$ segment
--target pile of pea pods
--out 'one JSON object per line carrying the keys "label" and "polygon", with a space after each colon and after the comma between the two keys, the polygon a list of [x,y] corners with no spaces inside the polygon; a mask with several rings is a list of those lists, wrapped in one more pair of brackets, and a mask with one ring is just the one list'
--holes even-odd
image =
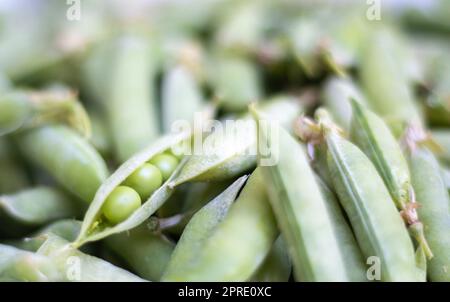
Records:
{"label": "pile of pea pods", "polygon": [[[386,281],[405,282],[450,281],[450,33],[449,1],[376,1],[243,0],[141,1],[81,1],[21,0],[0,7],[0,235],[0,281],[138,281],[367,282]],[[197,145],[206,145],[208,150],[193,151]],[[231,131],[224,134],[220,125]]]}

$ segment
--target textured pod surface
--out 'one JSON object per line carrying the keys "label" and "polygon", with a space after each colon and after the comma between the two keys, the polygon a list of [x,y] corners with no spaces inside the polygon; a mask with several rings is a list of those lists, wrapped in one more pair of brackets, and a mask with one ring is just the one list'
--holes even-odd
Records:
{"label": "textured pod surface", "polygon": [[65,218],[72,218],[77,216],[79,212],[75,203],[65,194],[59,190],[49,187],[43,186],[20,191],[14,194],[0,196],[0,233],[18,233],[22,228],[22,233],[55,220]]}
{"label": "textured pod surface", "polygon": [[328,155],[328,161],[335,189],[353,228],[359,245],[365,257],[375,256],[379,258],[381,266],[381,281],[417,281],[413,246],[407,231],[383,182],[370,160],[354,145],[335,134],[331,133],[327,135]]}
{"label": "textured pod surface", "polygon": [[145,281],[127,271],[113,265],[99,258],[85,254],[74,248],[72,248],[69,242],[55,235],[49,234],[47,239],[38,250],[37,254],[50,258],[62,278],[60,281],[101,282],[138,282]]}
{"label": "textured pod surface", "polygon": [[169,263],[167,269],[162,278],[163,281],[172,281],[189,280],[190,271],[198,259],[199,255],[203,249],[206,241],[210,238],[220,223],[224,220],[228,213],[232,204],[244,183],[247,177],[243,176],[237,180],[224,191],[201,209],[193,216],[184,231],[173,253]]}
{"label": "textured pod surface", "polygon": [[420,206],[418,209],[419,214],[424,225],[425,234],[434,255],[433,259],[428,262],[427,269],[428,276],[431,281],[450,281],[450,208],[449,194],[441,177],[438,164],[433,154],[429,151],[425,149],[415,149],[410,156],[410,165],[412,177],[412,182],[416,193],[416,197]]}
{"label": "textured pod surface", "polygon": [[159,281],[168,263],[174,248],[175,244],[161,234],[154,234],[143,226],[142,228],[138,228],[126,233],[117,234],[106,238],[105,242],[108,247],[121,258],[141,277],[150,281]]}
{"label": "textured pod surface", "polygon": [[84,139],[72,130],[64,126],[49,125],[27,131],[17,137],[17,141],[21,152],[29,161],[45,170],[68,190],[82,199],[87,203],[91,202],[97,190],[105,179],[108,173],[106,166],[102,158],[92,146]]}
{"label": "textured pod surface", "polygon": [[[294,267],[294,272],[297,280],[308,281],[351,281],[351,276],[347,275],[344,260],[345,255],[340,250],[327,207],[326,202],[315,179],[314,174],[308,164],[305,152],[300,144],[284,130],[280,126],[272,125],[277,131],[279,142],[273,141],[264,126],[259,128],[259,148],[268,148],[272,155],[277,154],[279,159],[274,165],[260,166],[267,186],[271,202],[278,224],[287,244]],[[279,152],[287,150],[290,152]]]}

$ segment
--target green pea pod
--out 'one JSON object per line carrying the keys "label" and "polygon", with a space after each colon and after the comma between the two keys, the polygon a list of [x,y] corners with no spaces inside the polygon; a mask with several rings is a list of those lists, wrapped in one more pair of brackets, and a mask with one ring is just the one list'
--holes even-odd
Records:
{"label": "green pea pod", "polygon": [[50,258],[27,251],[16,248],[8,245],[0,244],[0,281],[16,282],[21,281],[41,282],[50,281],[59,281],[61,277],[54,264]]}
{"label": "green pea pod", "polygon": [[215,229],[209,238],[205,241],[196,258],[187,268],[188,270],[172,280],[201,281],[244,281],[251,277],[266,257],[279,233],[276,224],[264,187],[261,171],[257,168],[250,177],[239,196],[224,219]]}
{"label": "green pea pod", "polygon": [[215,39],[220,47],[231,51],[236,51],[244,54],[247,53],[255,53],[260,46],[263,36],[265,26],[266,8],[266,3],[263,1],[249,1],[237,3],[237,7],[233,7],[231,11],[225,14],[220,23]]}
{"label": "green pea pod", "polygon": [[171,241],[160,234],[153,234],[146,226],[134,229],[129,232],[114,235],[106,238],[105,243],[108,248],[109,248],[122,259],[142,278],[152,281],[159,281],[168,263],[175,245]]}
{"label": "green pea pod", "polygon": [[196,113],[200,112],[202,107],[203,99],[202,95],[194,76],[189,70],[189,69],[181,65],[177,65],[167,71],[163,81],[161,101],[162,102],[163,124],[163,128],[166,133],[170,131],[173,123],[179,120],[192,121]]}
{"label": "green pea pod", "polygon": [[49,234],[47,239],[38,250],[36,254],[49,257],[59,273],[62,277],[62,281],[100,282],[133,282],[146,281],[138,277],[101,259],[83,253],[71,246],[69,242],[55,235]]}
{"label": "green pea pod", "polygon": [[417,209],[424,225],[424,229],[426,237],[434,255],[433,259],[428,262],[427,271],[428,276],[431,281],[450,281],[450,235],[448,230],[450,229],[450,206],[449,195],[440,174],[438,162],[432,153],[428,150],[424,148],[416,148],[410,152],[409,158],[412,180],[418,202],[421,206]]}
{"label": "green pea pod", "polygon": [[352,99],[353,116],[351,127],[351,137],[353,142],[367,155],[374,165],[384,182],[398,210],[399,210],[412,235],[424,251],[428,258],[432,258],[433,254],[428,245],[423,232],[423,228],[414,205],[416,201],[411,199],[410,189],[412,190],[411,185],[410,174],[407,162],[403,155],[400,147],[392,133],[382,119],[370,111],[364,108],[356,101]]}
{"label": "green pea pod", "polygon": [[249,280],[252,282],[285,282],[289,281],[290,276],[292,268],[291,262],[289,258],[288,252],[284,242],[280,235],[274,243],[269,253],[262,264]]}
{"label": "green pea pod", "polygon": [[326,82],[323,90],[321,99],[322,99],[326,108],[331,114],[335,122],[345,130],[349,131],[352,115],[352,107],[350,101],[351,98],[358,100],[364,105],[368,103],[359,89],[354,82],[347,78],[341,78],[333,77]]}
{"label": "green pea pod", "polygon": [[108,173],[106,166],[103,160],[94,148],[84,139],[72,130],[64,126],[50,125],[29,130],[15,137],[21,152],[29,161],[45,170],[62,185],[69,191],[88,203],[92,201],[94,195],[101,183],[105,180]]}
{"label": "green pea pod", "polygon": [[36,127],[46,123],[59,122],[64,123],[78,131],[85,136],[89,136],[91,131],[89,118],[83,108],[77,100],[75,93],[66,89],[55,91],[17,91],[9,93],[0,97],[0,136],[20,130]]}
{"label": "green pea pod", "polygon": [[[345,259],[348,255],[343,254],[340,248],[327,207],[327,203],[315,179],[314,173],[309,166],[305,153],[301,145],[283,129],[277,125],[271,124],[269,129],[259,124],[258,133],[258,149],[264,148],[270,151],[271,157],[277,159],[275,163],[263,164],[263,155],[259,153],[259,164],[267,184],[270,200],[281,231],[286,240],[294,268],[294,274],[297,281],[350,281],[353,277],[347,269]],[[259,114],[255,112],[255,117],[261,122]],[[280,152],[280,150],[289,150],[289,152]]]}
{"label": "green pea pod", "polygon": [[28,186],[29,184],[29,180],[24,167],[23,168],[22,162],[18,159],[12,144],[9,139],[4,137],[0,137],[0,194],[15,192]]}
{"label": "green pea pod", "polygon": [[156,138],[159,133],[159,124],[156,112],[155,95],[155,63],[152,54],[152,50],[148,42],[140,36],[130,35],[123,35],[113,42],[111,46],[115,50],[109,61],[110,68],[105,86],[106,90],[103,92],[105,109],[107,114],[113,139],[115,155],[118,161],[123,162],[135,153],[140,150]]}
{"label": "green pea pod", "polygon": [[224,191],[196,213],[189,222],[176,246],[171,258],[161,280],[166,281],[188,280],[190,272],[188,271],[199,256],[199,254],[202,250],[204,245],[225,218],[229,210],[239,191],[244,184],[247,178],[246,176],[242,176],[231,185]]}
{"label": "green pea pod", "polygon": [[411,123],[419,125],[423,125],[423,118],[421,112],[417,109],[409,79],[405,76],[404,67],[401,66],[402,57],[396,56],[398,43],[395,39],[396,37],[385,29],[378,29],[369,35],[370,39],[366,42],[361,58],[360,75],[363,89],[367,96],[370,107],[388,121],[396,136],[402,133],[404,123]]}
{"label": "green pea pod", "polygon": [[[213,181],[230,179],[239,175],[250,169],[256,165],[256,136],[255,125],[248,113],[234,123],[225,124],[226,129],[221,129],[214,132],[204,140],[204,145],[209,147],[203,154],[191,156],[182,170],[178,177],[176,177],[170,185],[176,186],[189,181]],[[288,97],[278,97],[261,106],[263,111],[273,120],[278,122],[284,126],[290,127],[292,123],[299,113],[300,109],[294,100]]]}
{"label": "green pea pod", "polygon": [[75,203],[64,193],[54,188],[41,186],[20,191],[14,194],[0,196],[0,232],[4,234],[15,235],[20,234],[24,235],[33,229],[58,219],[75,217],[80,213]]}
{"label": "green pea pod", "polygon": [[432,133],[432,137],[442,148],[441,152],[438,155],[441,160],[448,164],[450,164],[450,130],[440,129],[438,130],[433,130]]}
{"label": "green pea pod", "polygon": [[241,111],[246,109],[249,103],[258,101],[262,96],[262,85],[259,73],[255,64],[243,58],[227,55],[218,55],[211,64],[209,72],[209,76],[214,93],[221,101],[221,105],[225,110],[232,111]]}
{"label": "green pea pod", "polygon": [[107,126],[107,121],[102,115],[97,112],[93,111],[94,112],[89,112],[91,120],[92,131],[92,135],[90,141],[95,148],[102,156],[106,158],[112,155],[112,139],[111,134]]}
{"label": "green pea pod", "polygon": [[367,157],[354,145],[330,131],[325,135],[328,148],[328,163],[336,192],[353,228],[358,243],[365,257],[377,256],[381,265],[381,281],[417,281],[414,251],[411,240],[401,218],[398,213],[387,189],[382,179],[378,174],[376,169]]}
{"label": "green pea pod", "polygon": [[171,195],[173,191],[168,185],[179,172],[180,168],[184,165],[184,160],[180,163],[177,169],[167,181],[158,189],[135,211],[125,220],[120,223],[113,226],[102,220],[102,207],[112,191],[122,183],[137,169],[157,155],[185,141],[190,139],[191,135],[191,131],[187,131],[176,134],[167,135],[160,138],[149,146],[133,156],[118,168],[111,176],[106,179],[98,189],[92,202],[84,217],[82,228],[78,238],[73,244],[76,248],[87,242],[99,240],[108,236],[134,228],[143,222],[153,214]]}

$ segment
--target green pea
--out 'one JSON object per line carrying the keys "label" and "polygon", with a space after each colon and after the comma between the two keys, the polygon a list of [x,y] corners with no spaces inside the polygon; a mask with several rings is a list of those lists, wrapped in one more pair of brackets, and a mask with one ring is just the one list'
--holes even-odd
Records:
{"label": "green pea", "polygon": [[150,160],[150,163],[156,166],[160,171],[162,175],[164,181],[168,179],[172,174],[176,168],[178,164],[178,159],[174,156],[164,153],[157,155]]}
{"label": "green pea", "polygon": [[136,170],[125,180],[124,184],[134,189],[140,196],[141,200],[145,200],[157,189],[161,186],[162,182],[162,174],[156,166],[146,163]]}
{"label": "green pea", "polygon": [[115,224],[119,223],[123,221],[131,215],[135,210],[139,208],[141,204],[141,200],[137,192],[131,188],[124,186],[119,186],[113,190],[106,200],[102,210],[104,215],[111,223]]}

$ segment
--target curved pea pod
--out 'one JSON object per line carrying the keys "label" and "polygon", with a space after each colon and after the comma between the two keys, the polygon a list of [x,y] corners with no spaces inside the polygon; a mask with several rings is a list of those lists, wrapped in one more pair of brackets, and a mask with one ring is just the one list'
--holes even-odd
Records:
{"label": "curved pea pod", "polygon": [[113,226],[102,220],[102,208],[107,198],[115,188],[121,184],[137,169],[156,155],[164,152],[177,145],[178,145],[191,138],[191,131],[185,131],[180,133],[163,136],[141,151],[133,156],[119,167],[111,176],[106,179],[98,189],[92,202],[84,217],[82,228],[78,238],[73,244],[76,248],[89,241],[95,241],[133,228],[139,225],[152,215],[157,209],[161,207],[164,203],[171,195],[173,191],[168,185],[179,172],[185,161],[182,161],[169,179],[159,188],[135,211],[125,220]]}
{"label": "curved pea pod", "polygon": [[[173,181],[170,185],[176,186],[189,181],[214,181],[230,179],[239,175],[250,169],[256,165],[256,132],[255,125],[249,114],[245,114],[243,118],[231,123],[226,123],[224,128],[219,128],[206,138],[204,142],[205,147],[202,154],[194,154],[189,159],[178,176]],[[290,127],[294,120],[298,115],[301,109],[294,99],[280,96],[261,106],[261,111],[265,112],[270,119],[279,122],[282,126]]]}
{"label": "curved pea pod", "polygon": [[214,93],[221,101],[221,105],[225,110],[232,111],[241,111],[246,109],[249,103],[258,101],[262,96],[262,85],[257,66],[244,58],[228,55],[218,55],[210,65],[208,73]]}
{"label": "curved pea pod", "polygon": [[115,155],[118,161],[123,162],[147,145],[159,134],[159,124],[156,110],[155,91],[155,74],[156,62],[149,42],[141,37],[133,35],[124,35],[113,41],[112,46],[115,50],[109,59],[107,71],[107,82],[104,86],[103,101],[112,135],[114,146]]}
{"label": "curved pea pod", "polygon": [[155,234],[145,227],[141,227],[127,232],[111,236],[105,239],[105,245],[122,259],[141,277],[147,280],[154,281],[159,281],[168,263],[174,248],[175,244],[160,234]]}
{"label": "curved pea pod", "polygon": [[20,191],[14,194],[0,196],[0,232],[4,234],[15,235],[19,234],[23,235],[33,229],[58,219],[76,217],[80,212],[77,208],[76,204],[64,193],[54,188],[41,186]]}
{"label": "curved pea pod", "polygon": [[279,236],[273,245],[269,253],[266,257],[261,265],[253,275],[250,279],[251,282],[285,282],[289,281],[290,276],[292,268],[291,262],[288,253],[287,248],[281,236]]}
{"label": "curved pea pod", "polygon": [[45,256],[51,259],[58,272],[62,277],[62,281],[100,282],[140,282],[144,280],[134,275],[99,258],[88,255],[72,247],[69,242],[53,234],[47,234],[48,238],[40,247],[36,253],[39,255]]}
{"label": "curved pea pod", "polygon": [[45,124],[58,122],[66,124],[86,136],[90,136],[90,122],[88,117],[82,106],[77,100],[75,93],[66,89],[59,90],[37,91],[14,91],[1,96],[0,99],[0,136],[14,132],[39,126]]}
{"label": "curved pea pod", "polygon": [[[294,268],[294,274],[297,281],[351,281],[352,277],[345,266],[344,255],[340,249],[339,245],[327,207],[327,203],[315,179],[314,173],[309,166],[304,150],[300,144],[282,128],[273,124],[264,124],[261,116],[255,112],[255,118],[259,119],[258,148],[267,148],[274,159],[271,163],[265,161],[262,153],[258,154],[259,163],[268,189],[270,200],[282,234],[286,240]],[[280,150],[289,150],[289,152],[280,152]]]}
{"label": "curved pea pod", "polygon": [[448,164],[450,164],[450,130],[440,129],[436,130],[432,130],[432,137],[442,148],[441,152],[437,154],[439,158],[443,161]]}
{"label": "curved pea pod", "polygon": [[413,246],[403,222],[399,215],[389,193],[376,169],[367,157],[354,145],[332,132],[326,134],[326,140],[328,148],[328,163],[336,192],[349,220],[364,257],[376,256],[381,261],[381,281],[418,281]]}
{"label": "curved pea pod", "polygon": [[180,120],[193,121],[195,113],[200,112],[203,105],[203,97],[195,78],[188,68],[180,64],[169,69],[166,73],[163,81],[161,101],[163,121],[163,128],[165,133],[170,132],[173,122]]}
{"label": "curved pea pod", "polygon": [[97,152],[87,141],[72,130],[64,126],[50,125],[29,130],[15,137],[20,150],[24,157],[37,166],[42,168],[46,171],[63,186],[72,193],[79,197],[87,203],[91,202],[94,195],[101,183],[105,180],[108,173],[105,162]]}
{"label": "curved pea pod", "polygon": [[171,280],[204,281],[244,281],[251,277],[264,260],[271,248],[279,233],[264,186],[261,172],[257,168],[252,174],[244,188],[224,219],[216,228],[200,249],[197,256],[187,268],[188,270],[179,277]]}
{"label": "curved pea pod", "polygon": [[345,130],[349,131],[352,115],[352,107],[350,102],[350,98],[356,99],[364,105],[368,103],[359,89],[354,82],[347,78],[343,78],[333,77],[326,81],[321,97],[324,105],[331,114],[335,122]]}
{"label": "curved pea pod", "polygon": [[361,55],[361,60],[360,77],[363,88],[370,106],[373,110],[387,120],[390,127],[394,132],[396,136],[402,132],[401,128],[405,122],[420,125],[424,124],[422,114],[419,110],[413,95],[411,84],[401,64],[403,57],[396,55],[398,53],[396,49],[398,42],[393,34],[384,29],[380,29],[375,31],[369,35],[370,39],[366,43]]}
{"label": "curved pea pod", "polygon": [[14,192],[29,186],[29,179],[24,166],[17,156],[13,147],[9,139],[4,137],[0,137],[0,192],[1,194]]}
{"label": "curved pea pod", "polygon": [[432,281],[450,281],[450,235],[449,231],[450,227],[450,206],[449,195],[441,176],[438,163],[433,154],[428,150],[424,148],[417,148],[414,150],[410,151],[409,158],[412,180],[416,195],[417,200],[420,206],[418,209],[419,214],[424,225],[425,234],[434,256],[427,264],[427,270],[428,278]]}
{"label": "curved pea pod", "polygon": [[352,99],[353,116],[351,127],[351,136],[352,140],[368,157],[372,162],[383,180],[396,206],[413,236],[424,250],[427,257],[432,258],[433,254],[428,245],[423,232],[423,226],[414,207],[415,200],[411,199],[410,189],[412,190],[411,186],[410,173],[407,162],[397,141],[383,120],[370,111],[362,107],[357,101]]}
{"label": "curved pea pod", "polygon": [[14,282],[21,281],[36,282],[57,281],[61,281],[61,276],[50,258],[27,251],[16,248],[8,245],[0,244],[0,281]]}
{"label": "curved pea pod", "polygon": [[187,270],[192,267],[204,247],[203,246],[212,235],[227,215],[241,188],[248,177],[243,176],[231,184],[228,188],[202,208],[191,218],[175,248],[167,267],[162,277],[161,281],[167,281],[188,280],[190,274]]}

